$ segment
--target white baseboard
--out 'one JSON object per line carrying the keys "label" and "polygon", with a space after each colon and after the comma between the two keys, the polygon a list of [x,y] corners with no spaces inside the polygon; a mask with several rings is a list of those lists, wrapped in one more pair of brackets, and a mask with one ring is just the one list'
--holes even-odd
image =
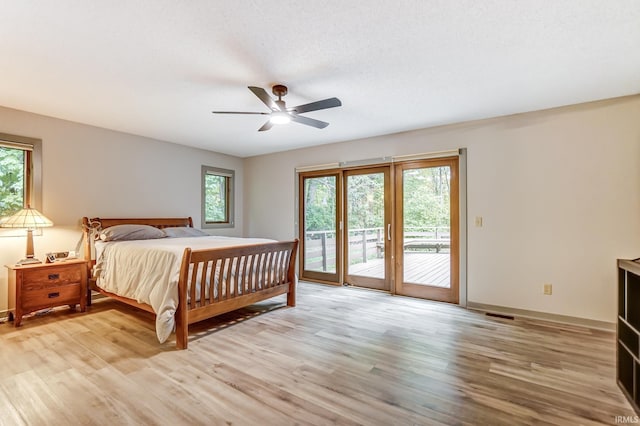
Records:
{"label": "white baseboard", "polygon": [[487,313],[494,313],[503,315],[548,321],[608,331],[616,331],[616,323],[562,315],[521,309],[492,305],[479,303],[468,301],[466,308]]}

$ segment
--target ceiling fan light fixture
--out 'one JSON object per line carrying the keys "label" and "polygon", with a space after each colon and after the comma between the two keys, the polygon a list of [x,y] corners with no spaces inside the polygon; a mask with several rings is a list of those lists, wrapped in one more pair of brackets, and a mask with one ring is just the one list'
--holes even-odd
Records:
{"label": "ceiling fan light fixture", "polygon": [[261,132],[269,130],[276,124],[286,124],[292,121],[304,125],[313,127],[319,129],[324,129],[330,124],[323,121],[300,115],[304,113],[342,106],[341,101],[335,97],[305,104],[290,108],[287,108],[285,102],[281,98],[286,95],[288,90],[286,86],[282,85],[275,85],[272,89],[274,95],[278,97],[277,100],[270,97],[264,89],[256,86],[248,86],[249,90],[261,100],[270,110],[270,112],[227,111],[211,111],[215,114],[233,114],[266,115],[270,118],[257,130]]}
{"label": "ceiling fan light fixture", "polygon": [[274,124],[286,124],[290,122],[291,122],[291,118],[289,114],[285,112],[275,112],[273,113],[272,113],[270,118],[270,122]]}

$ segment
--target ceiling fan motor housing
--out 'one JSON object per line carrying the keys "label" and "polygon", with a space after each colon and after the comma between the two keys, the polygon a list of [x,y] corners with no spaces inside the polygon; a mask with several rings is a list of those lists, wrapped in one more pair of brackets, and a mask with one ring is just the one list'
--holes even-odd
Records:
{"label": "ceiling fan motor housing", "polygon": [[288,93],[288,89],[286,86],[282,85],[274,85],[272,88],[272,93],[276,96],[280,97],[284,96]]}

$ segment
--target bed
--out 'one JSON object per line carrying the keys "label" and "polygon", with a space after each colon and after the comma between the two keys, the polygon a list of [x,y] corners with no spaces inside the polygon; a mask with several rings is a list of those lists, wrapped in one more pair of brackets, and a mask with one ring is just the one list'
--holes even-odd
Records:
{"label": "bed", "polygon": [[[121,219],[84,217],[82,221],[85,245],[85,259],[89,259],[89,291],[87,303],[91,303],[91,291],[96,291],[106,296],[155,314],[157,339],[163,343],[175,329],[177,349],[186,349],[188,344],[188,328],[191,324],[286,293],[286,306],[294,307],[296,300],[296,283],[295,264],[298,240],[282,241],[209,236],[194,228],[192,218],[147,218]],[[136,232],[143,231],[144,236]]]}

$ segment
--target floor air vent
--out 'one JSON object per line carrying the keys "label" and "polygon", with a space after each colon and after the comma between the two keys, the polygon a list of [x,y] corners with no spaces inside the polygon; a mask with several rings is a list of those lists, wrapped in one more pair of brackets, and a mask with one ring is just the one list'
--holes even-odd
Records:
{"label": "floor air vent", "polygon": [[512,320],[514,320],[514,316],[510,315],[494,313],[493,313],[488,312],[484,314],[487,316],[505,319]]}

